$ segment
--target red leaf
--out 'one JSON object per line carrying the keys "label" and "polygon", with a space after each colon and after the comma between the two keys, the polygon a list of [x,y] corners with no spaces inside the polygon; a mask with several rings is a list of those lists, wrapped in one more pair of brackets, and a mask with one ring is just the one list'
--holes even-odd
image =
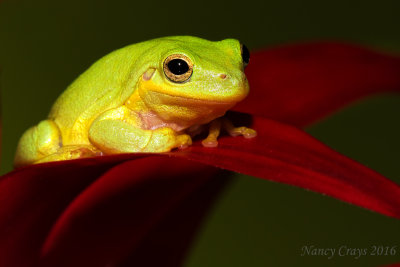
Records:
{"label": "red leaf", "polygon": [[[140,253],[133,258],[137,263],[151,256],[145,252],[162,252],[166,248],[154,246],[154,242],[168,244],[159,237],[166,234],[170,246],[172,237],[176,238],[174,254],[169,254],[169,258],[154,258],[153,261],[161,259],[164,264],[170,261],[172,266],[181,260],[191,236],[201,216],[226,179],[213,179],[214,175],[222,172],[217,169],[192,162],[184,162],[180,159],[157,156],[153,155],[145,158],[130,154],[126,155],[64,162],[60,164],[54,163],[31,166],[9,174],[0,183],[0,191],[5,192],[3,201],[8,205],[1,206],[0,213],[0,266],[31,266],[37,264],[41,266],[102,266],[106,263],[112,264],[117,263],[127,257],[133,249]],[[163,230],[172,224],[177,231],[169,234]],[[128,157],[137,159],[122,163]],[[42,256],[39,260],[40,249]]]}
{"label": "red leaf", "polygon": [[48,236],[42,251],[44,266],[75,266],[79,264],[83,266],[103,266],[108,264],[114,266],[136,248],[156,225],[160,221],[194,193],[199,190],[207,183],[211,181],[217,169],[197,164],[169,158],[153,156],[123,163],[110,170],[82,192],[67,208],[54,225]]}
{"label": "red leaf", "polygon": [[[99,158],[65,162],[60,162],[31,166],[14,171],[2,177],[0,183],[0,266],[32,266],[39,254],[40,248],[49,230],[57,218],[74,198],[108,169],[119,163],[121,159],[117,157],[107,158]],[[136,156],[130,154],[131,158]]]}
{"label": "red leaf", "polygon": [[389,216],[400,218],[400,187],[393,182],[374,171],[336,152],[304,132],[294,127],[259,117],[255,116],[252,126],[259,133],[255,139],[246,139],[225,137],[220,139],[218,148],[204,148],[198,145],[171,154],[237,172],[279,182],[290,184],[332,196],[336,198]]}
{"label": "red leaf", "polygon": [[230,173],[219,172],[221,174],[208,182],[205,186],[200,188],[189,197],[180,203],[178,207],[171,212],[161,221],[157,225],[141,243],[139,247],[131,254],[129,258],[125,260],[123,266],[129,267],[132,266],[161,266],[172,267],[181,266],[182,260],[186,257],[186,252],[190,249],[192,239],[196,232],[198,225],[202,223],[202,218],[226,184],[228,180],[225,176]]}
{"label": "red leaf", "polygon": [[250,63],[246,70],[247,75],[250,85],[250,94],[245,100],[237,105],[234,110],[251,114],[264,116],[276,120],[302,127],[322,118],[341,107],[363,97],[379,92],[400,91],[400,57],[386,55],[354,45],[335,43],[316,43],[312,44],[289,45],[272,49],[260,51],[252,54]]}

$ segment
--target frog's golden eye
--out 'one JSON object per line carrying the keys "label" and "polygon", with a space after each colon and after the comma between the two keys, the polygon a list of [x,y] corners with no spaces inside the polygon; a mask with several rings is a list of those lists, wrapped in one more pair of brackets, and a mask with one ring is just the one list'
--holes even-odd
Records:
{"label": "frog's golden eye", "polygon": [[188,81],[191,76],[193,72],[193,64],[190,59],[186,56],[181,54],[175,54],[168,56],[165,60],[163,64],[163,70],[166,76],[170,81],[178,83],[182,83]]}
{"label": "frog's golden eye", "polygon": [[243,44],[241,44],[241,54],[244,67],[246,67],[248,65],[250,58],[250,53],[247,47]]}

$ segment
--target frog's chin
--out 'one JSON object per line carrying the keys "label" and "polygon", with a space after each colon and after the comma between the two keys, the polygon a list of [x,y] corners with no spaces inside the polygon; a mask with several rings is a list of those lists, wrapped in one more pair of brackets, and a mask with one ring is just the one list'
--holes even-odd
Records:
{"label": "frog's chin", "polygon": [[216,118],[224,115],[226,111],[233,107],[236,103],[236,101],[221,101],[197,99],[188,97],[171,95],[154,91],[147,91],[145,95],[141,97],[147,107],[165,122],[179,122],[184,127],[189,127],[196,124],[205,124]]}

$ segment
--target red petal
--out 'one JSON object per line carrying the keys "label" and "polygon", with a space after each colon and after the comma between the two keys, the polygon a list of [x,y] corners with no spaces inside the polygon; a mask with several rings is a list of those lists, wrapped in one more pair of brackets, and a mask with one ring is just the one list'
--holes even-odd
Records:
{"label": "red petal", "polygon": [[[217,149],[201,147],[198,142],[192,148],[163,155],[142,158],[137,154],[124,155],[32,166],[12,173],[4,177],[0,183],[0,190],[3,204],[0,209],[0,228],[2,238],[0,242],[0,263],[4,265],[30,266],[37,258],[43,243],[41,266],[81,266],[102,263],[114,264],[124,259],[130,251],[135,251],[126,264],[144,263],[152,253],[158,256],[162,251],[172,257],[151,259],[154,264],[160,264],[161,259],[166,266],[175,266],[182,255],[182,249],[191,239],[186,235],[194,230],[189,225],[201,215],[201,200],[208,197],[203,190],[210,191],[219,179],[210,180],[215,169],[184,161],[181,157],[267,179],[295,185],[317,191],[390,216],[400,217],[400,187],[371,170],[335,152],[297,128],[255,116],[253,124],[259,135],[254,139],[223,137]],[[168,225],[175,225],[177,232],[167,233]],[[116,163],[129,158],[137,159],[113,167]],[[161,238],[167,238],[176,237],[169,240],[170,246],[164,246],[167,242]],[[189,221],[182,220],[186,215],[191,216]],[[182,210],[193,212],[185,215]],[[108,168],[112,169],[101,176]],[[178,157],[170,159],[167,155]],[[186,222],[189,227],[185,229]]]}
{"label": "red petal", "polygon": [[246,113],[263,116],[294,125],[303,127],[329,114],[339,108],[362,97],[379,92],[400,91],[400,58],[383,54],[367,49],[353,45],[334,43],[316,43],[312,44],[290,45],[262,51],[252,54],[250,63],[246,71],[251,90],[248,98],[236,106],[235,110]]}
{"label": "red petal", "polygon": [[[217,169],[192,162],[182,162],[182,159],[155,156],[143,158],[139,155],[125,155],[47,164],[32,166],[14,172],[2,178],[0,185],[2,204],[0,208],[0,266],[37,266],[41,249],[40,266],[94,266],[118,262],[127,257],[134,248],[137,253],[130,260],[141,262],[161,261],[166,266],[176,266],[183,254],[201,216],[226,179],[212,179],[214,174],[221,172]],[[154,257],[149,261],[154,254],[160,255],[167,250],[168,257],[162,258]],[[120,164],[128,158],[138,159]],[[176,232],[169,233],[165,231],[175,228]]]}
{"label": "red petal", "polygon": [[[136,251],[131,260],[136,262],[133,266],[160,266],[142,263],[156,263],[167,266],[177,266],[186,246],[191,236],[178,235],[193,231],[193,222],[202,212],[203,208],[200,201],[210,196],[224,180],[212,179],[218,169],[167,157],[154,156],[123,163],[113,168],[86,189],[72,202],[58,219],[49,234],[42,250],[42,266],[116,266],[133,251]],[[171,230],[177,229],[177,232],[164,232],[166,225],[161,225],[172,220],[175,225]],[[161,257],[163,251],[176,252],[165,258]],[[189,212],[176,217],[167,217],[184,210]],[[149,246],[156,237],[156,246]],[[195,204],[190,207],[183,204]]]}
{"label": "red petal", "polygon": [[258,136],[253,139],[245,140],[239,137],[235,138],[226,137],[220,139],[218,148],[204,148],[199,145],[171,154],[237,172],[270,180],[289,184],[312,190],[389,216],[400,218],[400,187],[393,182],[374,171],[336,152],[304,132],[294,127],[259,117],[254,117],[252,128],[257,129]]}
{"label": "red petal", "polygon": [[[31,166],[13,172],[1,177],[0,183],[0,266],[32,266],[39,253],[40,247],[53,223],[71,201],[83,190],[100,176],[104,172],[122,160],[117,157],[107,158],[88,159],[80,161],[66,162],[61,162]],[[136,155],[130,155],[131,158]]]}
{"label": "red petal", "polygon": [[178,207],[171,212],[161,221],[157,225],[146,237],[139,246],[129,258],[125,260],[123,266],[159,266],[172,267],[181,266],[182,260],[185,258],[187,250],[191,247],[191,241],[196,232],[198,225],[202,222],[202,218],[226,184],[228,180],[221,171],[221,175],[211,180],[204,186],[200,188],[196,192],[192,193],[190,197],[181,202]]}

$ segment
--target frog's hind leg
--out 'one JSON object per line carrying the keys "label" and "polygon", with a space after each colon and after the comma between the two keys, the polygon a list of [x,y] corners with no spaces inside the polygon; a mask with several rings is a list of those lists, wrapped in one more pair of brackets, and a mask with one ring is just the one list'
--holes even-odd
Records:
{"label": "frog's hind leg", "polygon": [[90,145],[67,145],[59,148],[56,152],[46,156],[34,162],[35,163],[40,163],[56,161],[70,160],[75,159],[92,157],[99,156],[103,155],[103,153],[94,147]]}
{"label": "frog's hind leg", "polygon": [[18,167],[38,163],[76,159],[102,155],[102,153],[92,145],[81,144],[69,145],[63,145],[62,142],[61,133],[57,125],[52,120],[46,120],[41,122],[37,125],[27,130],[22,136],[18,145],[14,162],[14,166]]}
{"label": "frog's hind leg", "polygon": [[234,136],[242,136],[249,139],[257,136],[257,132],[253,129],[243,126],[239,127],[235,127],[229,119],[225,118],[223,118],[222,121],[223,128],[227,131],[229,135]]}
{"label": "frog's hind leg", "polygon": [[53,121],[49,120],[44,120],[37,125],[27,130],[23,135],[20,140],[18,144],[16,153],[14,161],[14,166],[17,167],[28,165],[36,162],[40,160],[49,155],[56,153],[60,148],[62,146],[61,135],[60,131],[58,127]]}

